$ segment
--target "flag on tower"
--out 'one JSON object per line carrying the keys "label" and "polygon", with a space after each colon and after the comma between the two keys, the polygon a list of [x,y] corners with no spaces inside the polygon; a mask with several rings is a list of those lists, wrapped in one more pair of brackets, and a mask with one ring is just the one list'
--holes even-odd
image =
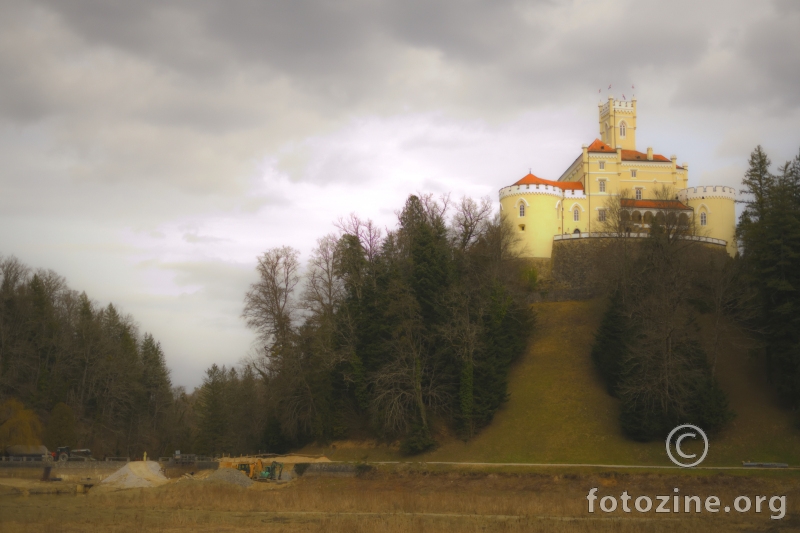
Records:
{"label": "flag on tower", "polygon": [[612,86],[611,83],[608,88],[610,90]]}
{"label": "flag on tower", "polygon": [[624,93],[622,96],[624,101],[625,100],[626,100]]}

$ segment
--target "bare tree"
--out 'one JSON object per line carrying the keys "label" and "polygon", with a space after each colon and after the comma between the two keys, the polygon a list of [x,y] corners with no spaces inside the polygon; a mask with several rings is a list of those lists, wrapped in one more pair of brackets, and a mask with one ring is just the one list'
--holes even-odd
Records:
{"label": "bare tree", "polygon": [[288,344],[298,306],[294,293],[296,287],[300,280],[299,273],[299,252],[291,247],[281,247],[268,250],[258,260],[257,270],[260,276],[259,281],[251,285],[246,295],[243,315],[249,327],[256,330],[269,352]]}
{"label": "bare tree", "polygon": [[459,249],[464,251],[477,241],[483,233],[487,230],[487,226],[491,219],[492,207],[492,201],[487,197],[482,197],[479,204],[471,198],[463,196],[456,208],[456,213],[453,218],[452,223],[453,237]]}
{"label": "bare tree", "polygon": [[372,409],[373,417],[378,419],[382,426],[391,433],[401,433],[408,430],[414,422],[419,421],[425,431],[429,430],[429,411],[437,412],[450,403],[452,399],[448,386],[438,378],[436,365],[431,359],[430,354],[425,342],[423,330],[416,320],[406,320],[397,330],[390,345],[390,360],[370,376],[374,392]]}
{"label": "bare tree", "polygon": [[306,284],[303,296],[304,307],[311,312],[313,316],[331,318],[334,313],[344,294],[344,289],[342,281],[336,274],[337,252],[337,239],[334,235],[330,234],[319,239],[309,261],[306,277]]}
{"label": "bare tree", "polygon": [[375,261],[380,252],[383,237],[381,229],[370,219],[364,220],[353,213],[348,218],[340,218],[334,225],[344,234],[351,235],[357,238],[362,247],[367,260],[370,264],[374,264]]}

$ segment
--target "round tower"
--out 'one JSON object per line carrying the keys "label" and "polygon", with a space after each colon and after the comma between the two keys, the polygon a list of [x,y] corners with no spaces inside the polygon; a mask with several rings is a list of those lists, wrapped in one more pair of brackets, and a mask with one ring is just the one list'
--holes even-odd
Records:
{"label": "round tower", "polygon": [[699,186],[679,190],[677,194],[680,201],[693,209],[695,224],[699,236],[709,237],[726,241],[726,249],[729,255],[734,256],[737,250],[735,235],[736,223],[735,205],[736,197],[736,191],[733,187],[721,186]]}
{"label": "round tower", "polygon": [[[561,205],[565,192],[558,186],[530,174],[516,184],[500,189],[499,196],[502,212],[515,230],[519,239],[520,251],[523,257],[542,258],[551,258],[554,235],[562,234],[562,220],[563,216]],[[569,191],[569,197],[586,199],[582,190]]]}

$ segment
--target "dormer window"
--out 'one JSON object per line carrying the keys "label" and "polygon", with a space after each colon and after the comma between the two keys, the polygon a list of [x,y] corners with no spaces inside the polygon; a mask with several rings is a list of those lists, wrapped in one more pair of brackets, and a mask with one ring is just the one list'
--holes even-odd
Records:
{"label": "dormer window", "polygon": [[626,124],[623,120],[619,125],[619,132],[620,138],[625,138],[626,136]]}
{"label": "dormer window", "polygon": [[519,215],[520,217],[524,217],[525,215],[525,205],[524,203],[520,203],[519,208]]}

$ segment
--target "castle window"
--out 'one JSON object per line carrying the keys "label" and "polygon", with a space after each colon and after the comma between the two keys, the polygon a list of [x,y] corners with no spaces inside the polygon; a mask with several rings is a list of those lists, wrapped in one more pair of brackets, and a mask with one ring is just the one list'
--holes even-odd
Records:
{"label": "castle window", "polygon": [[605,222],[606,220],[606,213],[605,209],[599,209],[598,214],[598,221],[601,222]]}
{"label": "castle window", "polygon": [[637,176],[637,171],[636,169],[632,169],[631,172],[631,176],[632,178],[636,178]]}
{"label": "castle window", "polygon": [[520,231],[525,231],[525,224],[520,224],[519,227]]}
{"label": "castle window", "polygon": [[576,222],[580,220],[580,213],[579,208],[575,208],[573,212],[573,217]]}
{"label": "castle window", "polygon": [[641,188],[637,188],[636,190],[635,188],[635,199],[637,200],[641,200],[642,198],[642,190]]}
{"label": "castle window", "polygon": [[524,217],[525,215],[525,207],[524,203],[520,203],[519,208],[519,215],[520,217]]}
{"label": "castle window", "polygon": [[600,161],[599,164],[599,170],[604,170],[605,168],[605,161]]}
{"label": "castle window", "polygon": [[700,225],[702,226],[706,226],[707,224],[707,215],[705,212],[701,212],[700,215]]}
{"label": "castle window", "polygon": [[602,192],[606,192],[606,181],[604,180],[600,180],[599,183],[599,191]]}
{"label": "castle window", "polygon": [[621,121],[619,127],[619,133],[621,138],[625,138],[626,136],[626,123],[623,121]]}

